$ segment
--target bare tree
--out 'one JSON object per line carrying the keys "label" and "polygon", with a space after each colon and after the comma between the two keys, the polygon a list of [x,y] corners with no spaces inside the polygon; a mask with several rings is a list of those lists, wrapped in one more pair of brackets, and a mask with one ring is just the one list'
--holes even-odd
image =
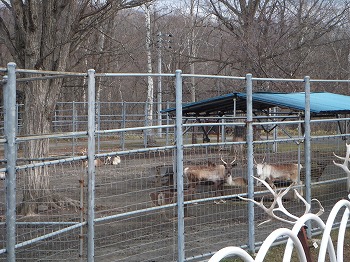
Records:
{"label": "bare tree", "polygon": [[[235,0],[231,1],[223,0],[208,0],[208,9],[218,20],[221,30],[230,32],[236,51],[235,56],[227,59],[226,63],[240,68],[241,73],[250,72],[259,76],[276,76],[295,77],[303,71],[307,70],[309,64],[319,48],[329,44],[326,36],[343,26],[349,10],[348,1],[316,0],[302,0],[298,1],[286,0],[282,1],[272,0],[249,0],[243,1]],[[336,37],[331,41],[344,40]]]}
{"label": "bare tree", "polygon": [[[9,53],[20,68],[60,71],[70,70],[70,55],[94,29],[98,25],[110,17],[115,15],[118,10],[139,6],[152,0],[122,0],[97,2],[88,0],[80,1],[65,1],[61,0],[39,1],[15,0],[9,1],[1,0],[1,2],[8,11],[9,19],[0,18],[0,34]],[[45,134],[51,132],[51,119],[62,84],[62,79],[29,81],[24,88],[25,98],[24,133],[29,134]],[[50,195],[50,183],[47,170],[42,168],[29,170],[26,177],[23,201],[19,211],[26,215],[36,213],[38,205],[42,203],[55,207],[61,203],[62,198]],[[48,155],[50,142],[46,139],[32,141],[26,144],[25,153],[27,158],[32,159]],[[65,204],[75,204],[67,200]]]}
{"label": "bare tree", "polygon": [[[145,14],[146,36],[146,41],[147,63],[147,73],[153,73],[152,64],[152,53],[151,51],[152,47],[152,43],[151,34],[152,36],[151,27],[151,6],[150,4],[146,4],[144,5],[145,9]],[[146,112],[146,116],[147,126],[152,126],[153,119],[154,89],[154,84],[152,76],[148,76],[147,81],[147,91]],[[154,137],[153,132],[152,130],[145,130],[145,134],[147,141],[147,145],[151,146],[155,145],[155,141]]]}

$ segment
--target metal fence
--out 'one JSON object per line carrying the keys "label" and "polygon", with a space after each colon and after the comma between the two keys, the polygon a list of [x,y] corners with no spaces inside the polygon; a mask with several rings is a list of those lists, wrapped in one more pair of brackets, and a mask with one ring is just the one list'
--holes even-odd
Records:
{"label": "metal fence", "polygon": [[[253,112],[250,98],[256,82],[291,82],[304,87],[307,95],[310,90],[309,78],[295,80],[254,78],[249,74],[245,77],[189,75],[177,70],[175,74],[164,74],[160,76],[174,79],[176,89],[176,119],[169,118],[159,126],[149,126],[122,120],[130,116],[125,103],[116,114],[108,113],[109,126],[95,124],[103,117],[96,110],[94,79],[102,77],[144,77],[148,74],[96,74],[92,69],[87,73],[67,74],[68,77],[88,77],[89,100],[84,104],[77,103],[68,111],[59,105],[55,119],[55,131],[52,135],[38,136],[31,134],[16,137],[17,121],[15,94],[18,71],[11,62],[7,68],[1,68],[8,74],[4,82],[5,134],[1,142],[5,153],[6,165],[0,171],[6,171],[6,180],[1,181],[0,259],[12,261],[201,261],[208,258],[218,250],[228,245],[240,246],[251,251],[259,248],[261,243],[274,228],[286,225],[275,222],[256,227],[257,224],[267,219],[267,215],[251,203],[239,200],[237,196],[268,199],[267,191],[254,184],[254,160],[261,161],[265,158],[271,163],[302,163],[305,171],[301,175],[305,188],[304,196],[310,204],[312,198],[319,198],[328,213],[337,201],[346,196],[346,173],[332,164],[333,152],[344,157],[347,133],[339,133],[339,126],[346,126],[349,119],[345,116],[318,120],[310,119],[310,112],[305,110],[305,120],[295,116],[286,121],[269,117],[258,121]],[[225,121],[217,122],[215,118],[205,123],[185,122],[182,115],[182,81],[190,77],[203,78],[213,78],[236,81],[247,87],[247,114],[243,116],[225,116]],[[188,182],[183,175],[184,167],[191,164],[219,164],[221,158],[229,161],[238,155],[237,166],[233,170],[233,177],[244,177],[248,182],[248,186],[225,186],[221,196],[216,195],[210,184],[201,185],[194,194],[187,191]],[[22,150],[26,143],[44,138],[49,141],[50,155],[42,159],[28,159]],[[192,143],[193,134],[184,131],[196,126],[218,126],[221,133],[212,137],[211,142]],[[151,130],[155,133],[161,128],[170,138],[157,137],[155,146],[145,147],[144,130]],[[285,205],[292,214],[302,214],[304,205],[292,197],[286,197]],[[244,126],[245,136],[244,141],[234,141],[225,131]],[[261,130],[260,137],[254,136],[254,129],[263,126],[279,126],[267,136]],[[27,205],[35,205],[35,212],[28,214],[16,212]],[[317,234],[318,229],[309,225],[309,233]],[[38,198],[27,198],[38,191],[42,192]],[[43,181],[39,180],[45,175],[45,186],[35,187]],[[299,130],[302,122],[305,126],[305,135]],[[213,200],[227,200],[222,204],[216,204]],[[44,72],[30,70],[33,75]],[[121,161],[116,165],[111,164],[114,160]],[[139,113],[145,107],[141,103]],[[66,72],[56,72],[61,76]],[[35,173],[43,176],[33,177]],[[306,97],[306,105],[310,102]],[[141,112],[138,118],[142,120]]]}
{"label": "metal fence", "polygon": [[[145,115],[147,104],[143,102],[96,102],[96,124],[98,130],[117,129],[136,127],[145,125]],[[87,129],[88,119],[87,110],[88,106],[88,102],[76,102],[58,102],[56,108],[53,121],[52,122],[54,132],[63,132],[82,131]],[[157,125],[160,117],[160,126],[164,121],[164,125],[167,120],[167,115],[160,113],[154,113],[152,116],[152,125]],[[161,108],[167,108],[174,107],[174,103],[167,102],[163,103],[159,103],[155,102],[153,107],[158,108],[158,104],[162,104]]]}
{"label": "metal fence", "polygon": [[[96,130],[119,129],[138,127],[147,125],[145,118],[147,104],[140,102],[95,102],[96,114]],[[52,125],[52,133],[75,132],[81,132],[87,130],[88,122],[88,114],[87,110],[88,106],[88,102],[74,102],[58,102],[55,109],[51,125]],[[152,116],[152,121],[151,125],[165,125],[171,121],[167,114],[155,112]],[[17,126],[17,133],[21,133],[23,122],[24,104],[16,104]],[[159,128],[159,129],[155,131],[157,137],[167,138],[168,143],[170,143],[169,134],[166,129]],[[0,106],[0,135],[4,136],[4,118],[3,114],[4,110],[3,106]],[[158,108],[160,103],[162,108],[169,108],[174,107],[174,103],[169,102],[161,103],[155,102],[153,107]],[[139,130],[135,129],[134,132],[129,131],[127,135],[137,137],[143,136],[143,130]],[[120,138],[120,145],[123,149],[125,146],[125,140]],[[100,149],[99,140],[97,140],[98,146]]]}

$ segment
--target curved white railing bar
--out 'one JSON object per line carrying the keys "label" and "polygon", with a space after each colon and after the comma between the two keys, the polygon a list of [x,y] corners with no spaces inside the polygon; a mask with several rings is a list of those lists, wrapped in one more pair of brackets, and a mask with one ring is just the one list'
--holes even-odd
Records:
{"label": "curved white railing bar", "polygon": [[[293,227],[292,230],[293,233],[298,234],[298,233],[305,224],[306,222],[311,220],[315,221],[322,230],[324,230],[326,226],[325,224],[317,215],[309,213],[310,214],[306,214],[299,218]],[[289,238],[286,245],[284,256],[283,258],[283,262],[289,262],[291,259],[294,244]],[[335,252],[334,247],[332,243],[332,241],[329,237],[328,242],[328,248],[330,256],[330,260],[331,262],[335,262],[336,261],[335,256]]]}
{"label": "curved white railing bar", "polygon": [[[254,260],[244,249],[237,247],[226,247],[218,251],[210,258],[209,262],[217,262],[226,257],[238,256],[246,262],[263,262],[266,254],[276,239],[282,236],[288,236],[288,239],[283,259],[283,262],[290,262],[294,246],[296,247],[300,261],[307,261],[302,245],[298,237],[298,233],[308,220],[316,222],[323,231],[319,254],[317,262],[324,262],[326,257],[326,251],[328,251],[330,262],[343,262],[343,257],[344,239],[348,221],[350,216],[350,201],[345,199],[344,199],[337,202],[332,209],[327,220],[326,224],[320,219],[318,215],[310,213],[305,214],[296,221],[292,229],[282,228],[277,229],[270,234],[263,243]],[[337,254],[335,251],[333,243],[330,234],[336,217],[342,208],[345,208],[340,224],[337,242]]]}
{"label": "curved white railing bar", "polygon": [[216,262],[226,257],[233,256],[237,256],[243,260],[245,262],[254,262],[254,260],[246,251],[239,247],[230,246],[228,247],[223,248],[217,252],[210,258],[209,262]]}
{"label": "curved white railing bar", "polygon": [[[340,227],[341,229],[338,234],[338,240],[341,233],[344,235],[340,238],[344,238],[346,224],[349,217],[350,203],[348,200],[342,199],[344,200],[339,200],[332,209],[327,220],[324,232],[323,233],[318,260],[319,262],[323,262],[325,260],[326,252],[327,239],[330,239],[330,233],[335,219],[339,211],[342,207],[345,207],[346,209],[342,218]],[[340,253],[342,253],[342,250],[339,254],[339,247],[340,249],[339,245],[337,249],[338,251],[338,260],[335,261],[343,261],[343,257],[341,256],[340,258]]]}
{"label": "curved white railing bar", "polygon": [[296,247],[298,253],[299,261],[304,262],[306,262],[306,255],[305,255],[303,247],[297,235],[289,229],[285,228],[279,228],[272,232],[266,239],[263,243],[259,250],[259,251],[255,259],[256,262],[263,262],[267,252],[277,238],[284,236],[288,236],[293,242]]}
{"label": "curved white railing bar", "polygon": [[298,251],[299,261],[303,262],[307,262],[303,247],[297,235],[289,229],[285,228],[279,228],[272,232],[266,239],[263,243],[258,252],[255,260],[244,250],[238,247],[227,247],[220,250],[213,255],[208,262],[218,262],[222,259],[229,256],[238,256],[245,261],[250,262],[263,262],[267,252],[276,239],[280,238],[282,236],[287,236],[292,240]]}
{"label": "curved white railing bar", "polygon": [[347,224],[348,218],[349,220],[350,210],[348,209],[346,209],[343,215],[339,229],[337,247],[337,257],[339,261],[341,257],[342,259],[343,257],[344,241]]}

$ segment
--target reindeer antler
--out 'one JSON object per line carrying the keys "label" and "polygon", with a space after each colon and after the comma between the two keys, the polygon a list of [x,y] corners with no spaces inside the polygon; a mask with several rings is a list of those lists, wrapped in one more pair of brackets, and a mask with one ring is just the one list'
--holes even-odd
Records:
{"label": "reindeer antler", "polygon": [[[238,196],[240,199],[252,202],[262,208],[271,218],[263,222],[258,225],[259,226],[272,220],[273,219],[283,222],[291,224],[295,224],[299,217],[292,214],[284,207],[282,199],[289,191],[293,186],[292,184],[284,190],[274,191],[266,181],[253,176],[253,178],[259,181],[264,184],[267,189],[271,192],[274,197],[274,201],[269,208],[264,205],[263,200],[263,196],[260,202],[258,202],[252,199],[245,198]],[[305,205],[305,211],[303,215],[309,213],[312,206],[294,189],[297,196]],[[311,201],[316,201],[320,208],[317,214],[315,215],[319,216],[323,214],[324,209],[320,202],[316,199],[312,199]],[[293,220],[288,220],[284,218],[280,217],[275,214],[276,212],[280,212]]]}
{"label": "reindeer antler", "polygon": [[[264,155],[263,160],[262,159],[261,164],[265,164],[264,163],[266,156],[267,155]],[[254,160],[255,165],[258,165],[258,163],[255,158],[254,156],[253,158],[253,162]]]}
{"label": "reindeer antler", "polygon": [[220,155],[220,158],[222,162],[226,165],[227,165],[227,162],[224,161],[222,157],[222,155]]}
{"label": "reindeer antler", "polygon": [[[220,155],[220,157],[221,161],[225,164],[223,165],[227,165],[227,162],[223,160],[222,155]],[[231,165],[235,162],[237,157],[235,156],[234,160],[231,162],[230,161],[230,165]]]}
{"label": "reindeer antler", "polygon": [[346,142],[346,149],[347,147],[346,154],[345,158],[337,155],[333,152],[333,155],[339,159],[344,160],[343,164],[337,163],[333,160],[334,165],[335,165],[342,168],[346,173],[348,177],[347,182],[347,191],[350,192],[350,171],[348,167],[350,151],[350,144],[347,144]]}
{"label": "reindeer antler", "polygon": [[233,161],[232,160],[230,164],[232,165],[236,160],[237,158],[236,155]]}

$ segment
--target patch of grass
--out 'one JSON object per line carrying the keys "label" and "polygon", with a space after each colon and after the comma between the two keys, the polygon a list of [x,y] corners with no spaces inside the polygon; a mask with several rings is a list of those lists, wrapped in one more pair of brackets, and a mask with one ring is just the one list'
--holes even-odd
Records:
{"label": "patch of grass", "polygon": [[[264,261],[268,262],[273,261],[282,261],[285,249],[286,244],[282,244],[277,246],[270,248],[265,257]],[[350,229],[348,228],[346,232],[344,240],[344,244],[343,255],[344,261],[350,261]],[[312,257],[315,262],[318,260],[319,251],[319,247],[315,249],[312,245],[312,241],[310,241],[309,244],[311,252]],[[331,234],[332,241],[336,252],[336,247],[338,234],[338,230],[333,230]],[[233,258],[226,258],[221,260],[221,262],[242,262],[245,260],[235,257],[231,257]],[[294,247],[292,255],[290,262],[299,262],[298,256],[296,251]],[[325,261],[329,261],[328,254],[327,252]],[[315,239],[319,239],[323,236],[321,235],[315,237]]]}

